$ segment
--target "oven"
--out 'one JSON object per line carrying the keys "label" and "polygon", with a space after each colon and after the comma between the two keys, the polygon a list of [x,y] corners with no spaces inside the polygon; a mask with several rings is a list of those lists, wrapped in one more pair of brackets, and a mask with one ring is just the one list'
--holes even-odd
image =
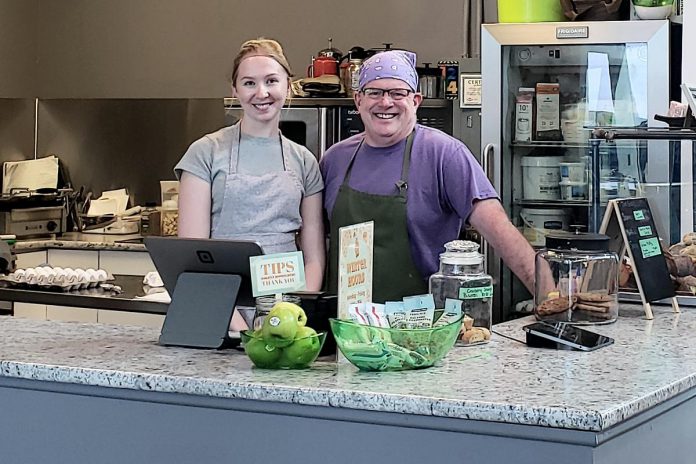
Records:
{"label": "oven", "polygon": [[[331,145],[363,131],[364,127],[359,114],[351,98],[294,98],[282,110],[281,115],[280,128],[284,136],[295,142],[305,146],[319,159]],[[420,124],[439,129],[451,136],[453,132],[453,105],[451,100],[437,99],[424,99],[417,112],[417,119]],[[242,110],[237,99],[231,98],[225,98],[224,102],[225,110],[225,125],[232,125],[239,121],[243,114]]]}
{"label": "oven", "polygon": [[[284,136],[293,141],[306,147],[319,159],[333,142],[334,124],[333,108],[325,106],[317,106],[317,102],[311,100],[298,102],[297,100],[292,100],[289,105],[285,106],[281,113],[280,128]],[[225,125],[233,125],[241,119],[243,112],[237,99],[225,98]],[[316,106],[307,106],[308,102]]]}
{"label": "oven", "polygon": [[43,193],[26,189],[21,191],[0,195],[0,235],[14,235],[19,238],[35,237],[61,234],[67,231],[67,219],[68,197],[66,193],[55,189],[44,189],[56,191],[49,193]]}
{"label": "oven", "polygon": [[[422,125],[438,129],[450,135],[453,133],[453,122],[452,101],[441,99],[424,99],[417,112],[417,121]],[[349,105],[337,107],[337,118],[336,141],[344,140],[363,131],[364,127],[358,111],[355,107],[351,100]]]}

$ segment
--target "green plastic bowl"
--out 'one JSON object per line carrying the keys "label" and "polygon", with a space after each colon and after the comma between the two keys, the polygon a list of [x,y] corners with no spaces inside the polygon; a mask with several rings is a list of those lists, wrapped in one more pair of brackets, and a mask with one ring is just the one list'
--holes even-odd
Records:
{"label": "green plastic bowl", "polygon": [[260,336],[251,331],[242,331],[240,335],[245,352],[255,366],[259,368],[270,369],[301,369],[309,367],[317,358],[326,339],[326,332],[321,332],[316,335],[297,339],[289,346],[281,348],[269,344]]}
{"label": "green plastic bowl", "polygon": [[362,325],[349,321],[331,318],[330,323],[331,329],[340,350],[347,359],[360,370],[371,371],[395,371],[428,368],[444,357],[453,346],[458,337],[462,323],[462,318],[450,324],[427,329],[404,329],[382,328]]}

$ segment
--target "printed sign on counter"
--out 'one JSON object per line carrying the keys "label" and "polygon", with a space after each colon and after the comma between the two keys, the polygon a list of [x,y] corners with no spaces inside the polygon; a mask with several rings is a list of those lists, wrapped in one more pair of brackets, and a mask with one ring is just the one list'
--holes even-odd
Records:
{"label": "printed sign on counter", "polygon": [[348,319],[347,308],[350,303],[372,302],[373,239],[374,233],[374,222],[370,221],[339,228],[338,285],[338,319]]}
{"label": "printed sign on counter", "polygon": [[650,303],[659,300],[671,298],[675,313],[679,311],[674,289],[660,244],[651,209],[646,198],[636,197],[636,198],[609,200],[600,231],[610,237],[610,249],[618,254],[620,258],[627,253],[631,261],[632,268],[645,311],[647,320],[653,318]]}
{"label": "printed sign on counter", "polygon": [[306,285],[304,268],[303,255],[301,251],[255,256],[249,258],[252,283],[252,291],[254,297],[259,296],[304,290]]}

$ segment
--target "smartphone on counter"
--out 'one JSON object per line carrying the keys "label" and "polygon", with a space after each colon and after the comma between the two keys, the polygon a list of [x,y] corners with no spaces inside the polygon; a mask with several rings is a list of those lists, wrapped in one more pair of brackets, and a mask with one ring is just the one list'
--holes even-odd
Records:
{"label": "smartphone on counter", "polygon": [[527,345],[534,347],[544,347],[560,349],[572,349],[584,351],[592,351],[614,343],[614,339],[564,322],[557,322],[553,323],[545,322],[538,322],[522,327],[526,333]]}

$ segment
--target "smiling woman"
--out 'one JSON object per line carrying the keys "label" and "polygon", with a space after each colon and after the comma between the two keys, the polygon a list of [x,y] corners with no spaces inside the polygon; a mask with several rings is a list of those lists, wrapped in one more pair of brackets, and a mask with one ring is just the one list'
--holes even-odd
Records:
{"label": "smiling woman", "polygon": [[258,241],[265,253],[296,251],[298,242],[304,254],[307,290],[318,290],[322,282],[324,266],[323,226],[321,213],[323,184],[315,156],[308,150],[284,137],[279,130],[280,114],[289,91],[292,73],[279,42],[264,38],[245,42],[234,60],[232,79],[232,94],[239,99],[244,113],[240,122],[203,137],[193,143],[174,169],[181,182],[179,198],[179,235],[184,237],[237,239]]}

